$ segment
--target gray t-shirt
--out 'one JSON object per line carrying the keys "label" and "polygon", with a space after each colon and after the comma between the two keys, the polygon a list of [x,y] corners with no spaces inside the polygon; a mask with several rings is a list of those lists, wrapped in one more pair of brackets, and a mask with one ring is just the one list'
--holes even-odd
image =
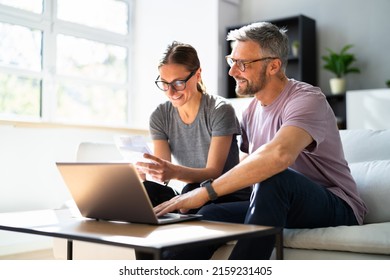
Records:
{"label": "gray t-shirt", "polygon": [[224,98],[215,95],[203,94],[199,110],[195,120],[190,124],[186,124],[182,121],[176,108],[168,101],[159,105],[150,117],[149,129],[153,140],[168,140],[172,155],[178,164],[188,167],[195,168],[204,168],[206,165],[211,139],[214,136],[221,136],[234,135],[228,157],[223,172],[229,170],[239,162],[239,155],[236,137],[235,135],[241,134],[240,127],[233,108]]}
{"label": "gray t-shirt", "polygon": [[247,139],[242,143],[241,149],[246,152],[252,153],[261,146],[273,139],[280,128],[286,126],[295,126],[303,129],[313,137],[314,143],[301,152],[296,160],[290,167],[306,176],[315,182],[323,186],[346,202],[353,210],[360,225],[367,210],[365,205],[358,193],[356,184],[351,175],[347,162],[344,157],[343,149],[334,114],[321,90],[308,84],[290,79],[287,85],[275,101],[268,106],[264,107],[254,98],[243,114],[242,127],[243,139]]}

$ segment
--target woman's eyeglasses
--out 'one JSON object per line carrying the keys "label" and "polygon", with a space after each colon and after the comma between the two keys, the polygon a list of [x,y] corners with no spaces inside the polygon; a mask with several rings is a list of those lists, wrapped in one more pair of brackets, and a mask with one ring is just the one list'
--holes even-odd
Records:
{"label": "woman's eyeglasses", "polygon": [[170,83],[163,81],[157,80],[161,77],[159,76],[158,76],[155,82],[155,83],[160,90],[164,91],[168,91],[171,86],[175,91],[181,91],[185,89],[187,81],[196,73],[196,71],[192,71],[187,78],[183,80],[176,80]]}

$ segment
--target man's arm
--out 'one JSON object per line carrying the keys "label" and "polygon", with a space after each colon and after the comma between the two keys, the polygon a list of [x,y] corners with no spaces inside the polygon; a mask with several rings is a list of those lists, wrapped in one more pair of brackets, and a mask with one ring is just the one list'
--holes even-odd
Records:
{"label": "man's arm", "polygon": [[303,129],[293,126],[287,126],[280,129],[273,139],[268,143],[260,147],[253,153],[245,158],[242,162],[227,173],[216,179],[213,183],[213,187],[219,196],[223,195],[262,181],[270,177],[283,171],[293,164],[298,156],[303,150],[305,148],[313,142],[313,138]]}
{"label": "man's arm", "polygon": [[[304,130],[300,128],[292,126],[287,126],[280,129],[272,141],[262,146],[229,171],[218,178],[211,184],[218,196],[225,195],[262,181],[288,168],[296,159],[301,151],[313,142],[313,138]],[[201,188],[182,196],[177,197],[156,207],[155,210],[158,215],[164,214],[171,211],[179,209],[184,212],[190,209],[196,208],[201,206],[208,201],[208,194],[204,188]]]}

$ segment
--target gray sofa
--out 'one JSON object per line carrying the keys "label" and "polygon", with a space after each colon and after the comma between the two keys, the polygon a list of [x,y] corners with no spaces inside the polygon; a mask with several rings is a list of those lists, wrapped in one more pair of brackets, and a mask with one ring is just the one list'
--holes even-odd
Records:
{"label": "gray sofa", "polygon": [[[359,191],[369,210],[362,226],[345,226],[310,229],[284,229],[284,259],[390,259],[390,130],[382,130],[376,131],[363,129],[361,130],[341,130],[340,133],[344,148],[346,158],[348,162],[353,176],[357,183]],[[74,259],[134,259],[134,252],[130,249],[111,247],[104,245],[97,245],[80,242],[74,242]],[[83,143],[78,155],[84,159],[98,160],[105,159],[109,160],[117,159],[119,155],[112,144]],[[54,257],[64,259],[66,255],[66,240],[54,240]],[[214,255],[212,259],[226,259],[234,245],[234,242],[221,247]]]}

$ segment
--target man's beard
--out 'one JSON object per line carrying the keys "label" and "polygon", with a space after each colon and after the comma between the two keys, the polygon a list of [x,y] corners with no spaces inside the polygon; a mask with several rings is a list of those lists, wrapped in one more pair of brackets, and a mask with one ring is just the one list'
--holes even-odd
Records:
{"label": "man's beard", "polygon": [[244,88],[239,88],[237,83],[235,89],[237,95],[241,97],[247,97],[254,96],[255,94],[263,89],[267,83],[266,71],[267,65],[265,64],[262,68],[260,73],[259,75],[259,79],[253,82],[246,80],[246,87]]}

